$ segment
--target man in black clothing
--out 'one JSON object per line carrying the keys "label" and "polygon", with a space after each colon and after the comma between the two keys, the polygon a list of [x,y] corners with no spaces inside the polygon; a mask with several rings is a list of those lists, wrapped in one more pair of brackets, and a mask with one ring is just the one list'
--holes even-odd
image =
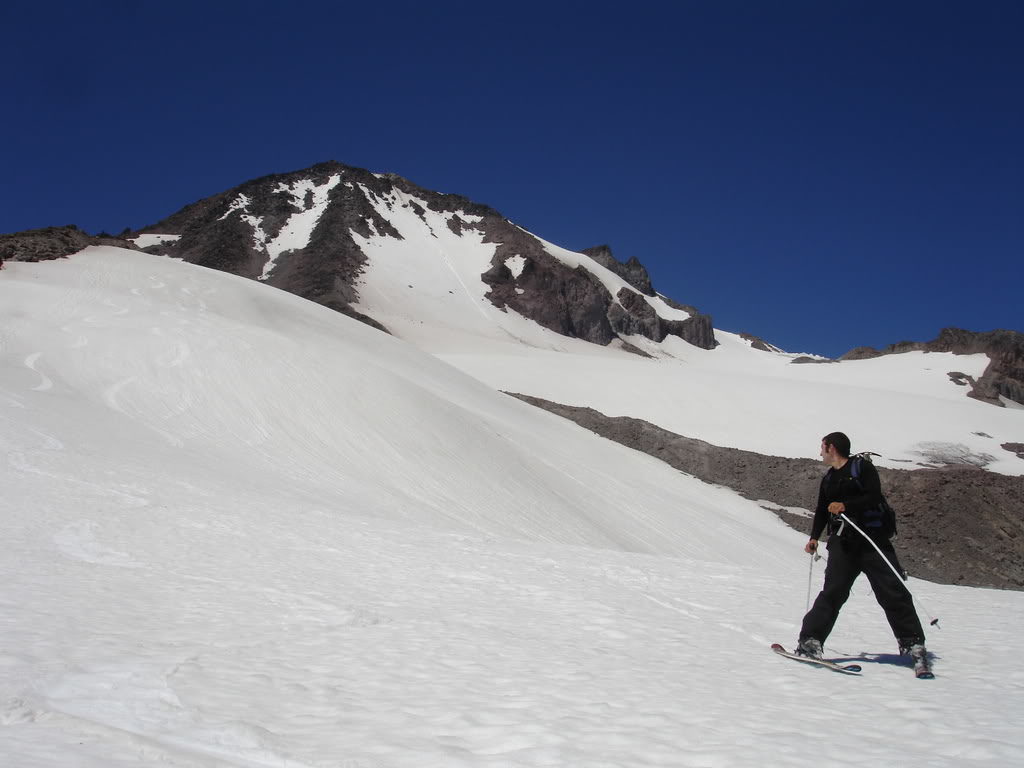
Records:
{"label": "man in black clothing", "polygon": [[924,633],[909,592],[872,544],[838,516],[844,514],[872,538],[891,563],[896,567],[896,554],[880,519],[882,495],[878,473],[869,461],[858,459],[858,472],[854,475],[850,452],[850,440],[844,433],[833,432],[822,439],[821,458],[830,468],[822,480],[809,541],[805,546],[805,553],[816,553],[819,539],[827,525],[830,532],[827,548],[829,553],[823,588],[803,620],[797,650],[799,654],[818,658],[857,577],[863,572],[867,577],[876,598],[883,610],[899,645],[900,653],[912,655],[915,662],[927,663]]}

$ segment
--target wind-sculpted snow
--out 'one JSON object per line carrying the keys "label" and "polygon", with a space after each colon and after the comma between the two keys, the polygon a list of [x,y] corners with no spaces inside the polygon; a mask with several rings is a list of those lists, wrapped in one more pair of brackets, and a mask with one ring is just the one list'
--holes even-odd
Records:
{"label": "wind-sculpted snow", "polygon": [[[755,766],[861,765],[864,760],[899,766],[1015,765],[1024,761],[1019,727],[1024,678],[987,649],[1013,648],[1024,627],[1022,594],[910,583],[945,623],[931,638],[938,679],[923,685],[891,655],[894,645],[867,587],[858,586],[828,651],[863,658],[864,678],[852,681],[775,658],[769,642],[792,642],[804,603],[808,567],[800,537],[759,507],[497,392],[409,345],[319,306],[249,280],[158,257],[113,249],[91,249],[61,262],[6,265],[0,278],[0,520],[5,535],[0,580],[0,764],[7,766],[315,766],[319,768],[449,768],[453,766]],[[827,734],[827,754],[808,746],[808,734]]]}

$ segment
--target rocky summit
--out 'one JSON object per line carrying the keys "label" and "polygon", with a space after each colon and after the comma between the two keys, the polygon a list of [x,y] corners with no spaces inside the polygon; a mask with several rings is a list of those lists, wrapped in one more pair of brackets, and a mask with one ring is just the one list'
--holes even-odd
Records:
{"label": "rocky summit", "polygon": [[[410,214],[420,220],[425,238],[409,245],[442,270],[460,244],[451,239],[487,244],[494,254],[477,276],[490,288],[487,297],[496,308],[511,310],[559,334],[602,345],[634,333],[659,342],[671,334],[705,350],[715,347],[711,318],[692,309],[684,319],[659,314],[647,299],[655,296],[649,275],[635,258],[620,264],[607,246],[579,253],[579,264],[572,265],[553,255],[541,240],[489,207],[455,194],[444,194],[425,189],[396,174],[380,174],[334,162],[326,162],[295,172],[262,177],[192,204],[134,235],[174,236],[147,249],[198,264],[260,280],[387,330],[386,323],[362,309],[360,280],[368,260],[366,240],[410,240],[399,222]],[[603,267],[622,277],[630,284],[613,291],[595,274]],[[443,245],[437,228],[445,229]]]}

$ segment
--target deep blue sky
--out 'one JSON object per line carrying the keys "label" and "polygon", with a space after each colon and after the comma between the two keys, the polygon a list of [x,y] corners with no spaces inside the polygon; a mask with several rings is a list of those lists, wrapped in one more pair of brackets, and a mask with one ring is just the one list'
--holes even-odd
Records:
{"label": "deep blue sky", "polygon": [[0,15],[4,116],[0,124],[0,233],[69,222],[93,232],[145,226],[196,200],[264,174],[294,170],[328,159],[402,175],[423,186],[483,201],[547,240],[576,249],[607,242],[621,260],[635,255],[650,269],[656,289],[713,315],[717,327],[758,334],[788,350],[837,355],[856,345],[932,339],[946,324],[981,330],[1024,327],[1024,3],[1013,0],[898,2],[778,1],[474,3],[153,2],[4,3]]}

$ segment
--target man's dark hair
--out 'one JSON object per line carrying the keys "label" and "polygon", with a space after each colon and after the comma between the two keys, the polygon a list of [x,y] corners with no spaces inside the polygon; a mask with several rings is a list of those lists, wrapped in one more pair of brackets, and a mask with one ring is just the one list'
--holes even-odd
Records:
{"label": "man's dark hair", "polygon": [[825,445],[834,447],[840,456],[844,458],[849,458],[851,447],[850,439],[843,432],[834,432],[825,436],[822,440]]}

